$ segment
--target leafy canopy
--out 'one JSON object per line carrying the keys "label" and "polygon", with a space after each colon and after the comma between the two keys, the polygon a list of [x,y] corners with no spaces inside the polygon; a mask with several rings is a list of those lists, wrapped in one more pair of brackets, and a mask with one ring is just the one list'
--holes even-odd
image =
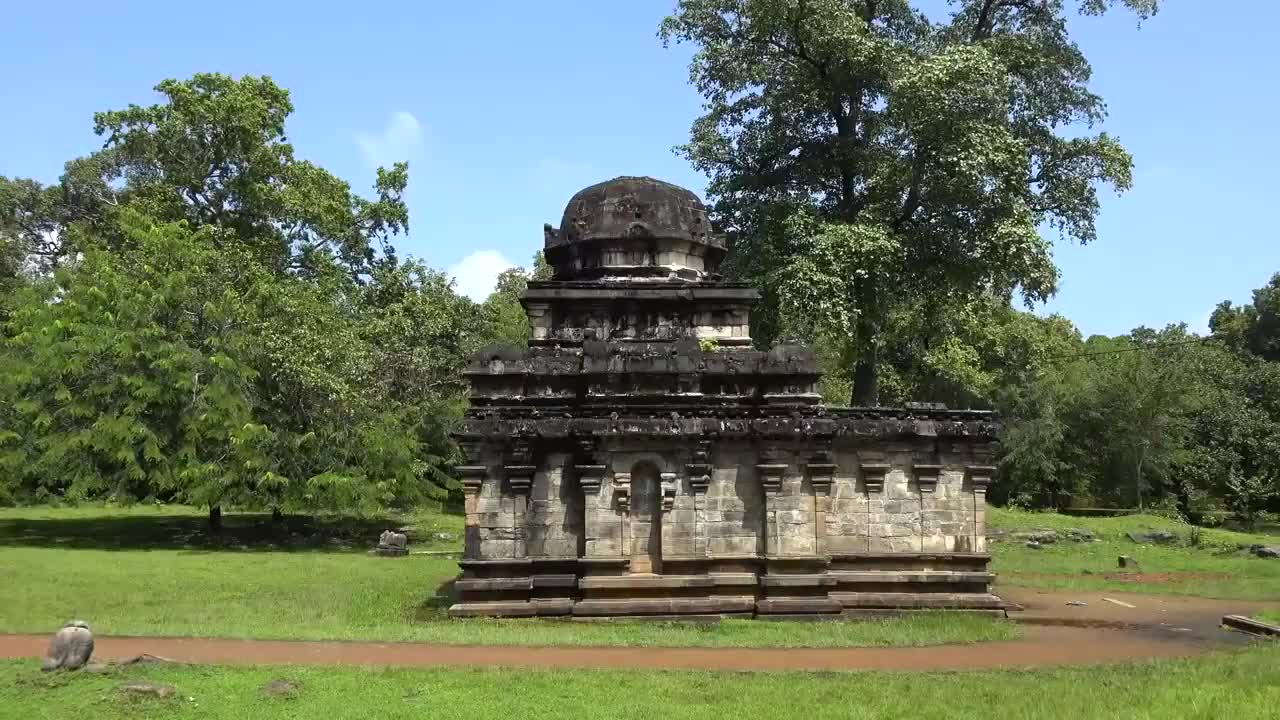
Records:
{"label": "leafy canopy", "polygon": [[[682,152],[712,179],[709,188],[719,220],[737,236],[732,263],[739,274],[762,283],[775,307],[763,315],[773,331],[846,335],[854,348],[854,403],[877,403],[877,367],[885,321],[896,306],[925,297],[963,303],[987,293],[1000,297],[1017,292],[1029,303],[1049,298],[1058,283],[1050,245],[1037,230],[1046,225],[1084,243],[1094,239],[1098,185],[1129,188],[1132,159],[1112,136],[1085,132],[1104,118],[1103,100],[1087,89],[1091,67],[1067,33],[1062,0],[962,0],[946,22],[934,22],[904,0],[683,0],[662,26],[663,39],[699,45],[689,73],[707,104]],[[1124,3],[1144,17],[1156,11],[1155,1],[1131,0]],[[1089,0],[1079,9],[1101,14],[1111,3]]]}

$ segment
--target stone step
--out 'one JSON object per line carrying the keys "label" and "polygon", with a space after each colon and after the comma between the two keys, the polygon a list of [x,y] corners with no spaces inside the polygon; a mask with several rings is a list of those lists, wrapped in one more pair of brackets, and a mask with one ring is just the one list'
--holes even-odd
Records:
{"label": "stone step", "polygon": [[984,572],[954,571],[895,571],[891,570],[879,571],[850,571],[832,570],[828,574],[840,584],[869,583],[980,583],[989,584],[995,580],[995,574]]}
{"label": "stone step", "polygon": [[579,601],[573,608],[573,616],[676,615],[734,614],[751,613],[755,607],[755,599],[751,596],[735,597],[681,598],[588,599]]}
{"label": "stone step", "polygon": [[447,612],[453,617],[533,617],[570,615],[575,603],[569,598],[555,598],[524,601],[502,601],[457,603],[451,606]]}
{"label": "stone step", "polygon": [[839,602],[845,609],[875,608],[896,609],[1004,609],[1007,604],[997,596],[986,593],[904,593],[884,592],[880,593],[832,592],[829,598]]}

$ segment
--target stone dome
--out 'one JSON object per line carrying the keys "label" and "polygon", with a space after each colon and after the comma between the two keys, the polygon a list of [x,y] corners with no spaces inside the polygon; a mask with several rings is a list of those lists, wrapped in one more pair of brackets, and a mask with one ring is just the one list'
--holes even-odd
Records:
{"label": "stone dome", "polygon": [[623,176],[590,186],[576,193],[567,204],[558,230],[547,226],[545,230],[545,247],[548,260],[556,269],[557,278],[568,279],[586,274],[616,275],[606,269],[615,267],[621,275],[647,275],[655,278],[666,274],[663,268],[684,279],[694,279],[689,273],[700,277],[715,270],[725,253],[725,239],[713,231],[706,207],[694,193],[684,188],[648,177]]}

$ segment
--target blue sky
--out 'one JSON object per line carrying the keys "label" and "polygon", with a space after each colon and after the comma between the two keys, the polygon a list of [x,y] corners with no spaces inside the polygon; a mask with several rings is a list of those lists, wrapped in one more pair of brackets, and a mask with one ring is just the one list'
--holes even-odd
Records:
{"label": "blue sky", "polygon": [[[542,243],[542,222],[557,223],[567,197],[587,184],[623,174],[652,175],[702,192],[706,181],[670,150],[686,137],[701,100],[687,82],[688,47],[662,48],[655,29],[675,0],[350,3],[225,1],[213,5],[169,2],[19,3],[6,8],[0,69],[7,101],[0,109],[0,174],[55,181],[65,160],[97,148],[92,112],[157,101],[151,89],[161,79],[208,71],[267,74],[291,91],[296,108],[288,133],[300,156],[316,161],[362,190],[371,186],[375,164],[409,159],[411,234],[398,247],[458,276],[460,289],[481,298],[506,264],[526,264]],[[1094,89],[1109,102],[1107,130],[1119,136],[1136,157],[1135,189],[1121,198],[1106,192],[1097,242],[1086,247],[1058,245],[1057,260],[1063,271],[1061,291],[1045,310],[1064,313],[1086,333],[1115,333],[1182,320],[1201,330],[1216,301],[1243,300],[1280,268],[1280,234],[1266,211],[1280,157],[1274,113],[1280,108],[1280,61],[1271,44],[1280,20],[1280,2],[1243,0],[1230,11],[1207,12],[1202,3],[1170,0],[1159,15],[1139,28],[1127,13],[1073,21],[1074,35],[1095,67]]]}

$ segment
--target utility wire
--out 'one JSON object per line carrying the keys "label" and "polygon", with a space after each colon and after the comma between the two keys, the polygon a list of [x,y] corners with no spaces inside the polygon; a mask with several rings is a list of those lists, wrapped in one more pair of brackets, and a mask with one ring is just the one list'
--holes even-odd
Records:
{"label": "utility wire", "polygon": [[1050,356],[1044,360],[1074,359],[1133,352],[1146,351],[1170,347],[1184,346],[1206,342],[1215,339],[1212,335],[1191,340],[1151,344],[1113,350],[1109,350],[1054,356]]}

